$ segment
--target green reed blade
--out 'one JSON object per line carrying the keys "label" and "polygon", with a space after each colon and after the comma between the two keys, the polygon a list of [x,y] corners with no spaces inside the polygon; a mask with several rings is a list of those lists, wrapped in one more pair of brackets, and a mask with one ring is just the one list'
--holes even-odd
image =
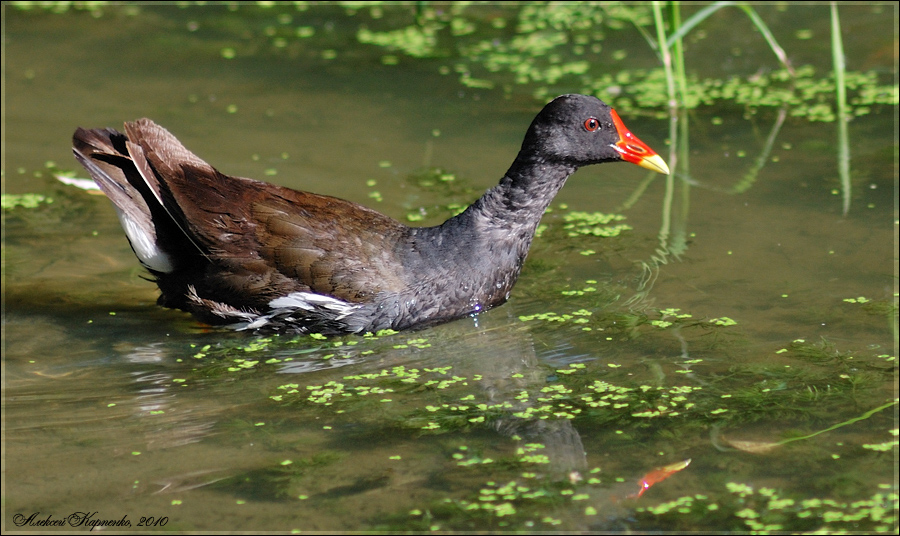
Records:
{"label": "green reed blade", "polygon": [[746,4],[738,4],[738,7],[742,9],[748,16],[766,40],[773,52],[778,58],[792,76],[797,76],[783,48],[778,44],[769,28],[753,8]]}
{"label": "green reed blade", "polygon": [[676,27],[674,33],[671,34],[666,42],[666,47],[671,48],[676,41],[681,39],[698,24],[707,18],[713,13],[723,7],[732,6],[737,3],[733,1],[718,1],[700,10],[685,21],[680,26]]}
{"label": "green reed blade", "polygon": [[847,113],[845,77],[845,58],[843,49],[839,16],[836,2],[831,2],[831,17],[832,53],[836,87],[838,135],[838,170],[842,188],[843,206],[843,214],[846,215],[849,211],[851,194],[849,136],[847,122],[848,118]]}

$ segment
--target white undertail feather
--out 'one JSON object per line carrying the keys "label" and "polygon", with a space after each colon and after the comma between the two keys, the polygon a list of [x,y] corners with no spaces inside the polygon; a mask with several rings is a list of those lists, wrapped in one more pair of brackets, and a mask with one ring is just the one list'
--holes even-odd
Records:
{"label": "white undertail feather", "polygon": [[75,155],[89,172],[100,189],[112,200],[119,219],[134,252],[144,266],[157,272],[168,273],[174,271],[174,264],[169,256],[159,248],[155,227],[146,202],[134,188],[126,182],[120,182],[115,180],[89,158],[75,149]]}
{"label": "white undertail feather", "polygon": [[116,208],[119,219],[134,252],[142,264],[149,269],[157,272],[168,273],[174,271],[174,266],[169,256],[162,251],[158,246],[155,234],[152,230],[148,232],[139,222],[133,220],[123,211]]}

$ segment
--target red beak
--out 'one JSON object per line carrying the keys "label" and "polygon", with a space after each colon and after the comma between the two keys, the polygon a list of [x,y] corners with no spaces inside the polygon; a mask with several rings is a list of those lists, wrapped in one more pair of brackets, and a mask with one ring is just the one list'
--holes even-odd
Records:
{"label": "red beak", "polygon": [[614,149],[619,152],[623,160],[633,163],[650,170],[665,174],[669,174],[669,168],[662,158],[628,130],[615,110],[611,110],[611,115],[613,119],[614,125],[619,135],[619,141],[613,145]]}

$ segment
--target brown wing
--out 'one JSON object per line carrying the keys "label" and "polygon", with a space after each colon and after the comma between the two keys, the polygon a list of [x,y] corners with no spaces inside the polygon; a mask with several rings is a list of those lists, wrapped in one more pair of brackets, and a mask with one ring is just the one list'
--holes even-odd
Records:
{"label": "brown wing", "polygon": [[145,181],[171,216],[210,261],[202,287],[215,289],[223,295],[258,296],[261,305],[271,299],[294,291],[310,291],[357,303],[380,291],[397,291],[405,287],[402,274],[396,274],[396,260],[391,260],[394,245],[403,240],[409,229],[396,221],[364,207],[340,199],[301,192],[249,179],[232,177],[222,174],[189,151],[170,133],[148,119],[125,124],[130,153]]}

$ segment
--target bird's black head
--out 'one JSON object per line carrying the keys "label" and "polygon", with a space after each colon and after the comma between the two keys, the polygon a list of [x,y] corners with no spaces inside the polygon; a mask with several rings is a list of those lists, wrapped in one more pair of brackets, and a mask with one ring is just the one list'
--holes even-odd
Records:
{"label": "bird's black head", "polygon": [[601,100],[591,96],[572,94],[558,97],[546,105],[534,119],[525,137],[522,148],[523,152],[541,160],[579,167],[585,165],[624,160],[661,173],[669,173],[668,167],[662,159],[628,130],[612,108]]}

